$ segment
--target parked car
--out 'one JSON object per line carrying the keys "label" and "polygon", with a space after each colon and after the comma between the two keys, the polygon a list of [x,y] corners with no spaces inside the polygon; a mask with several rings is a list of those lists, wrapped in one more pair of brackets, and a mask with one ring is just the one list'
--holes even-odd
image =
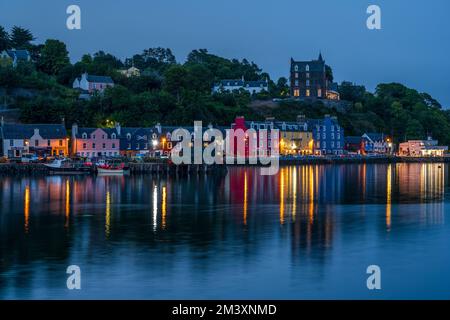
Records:
{"label": "parked car", "polygon": [[39,158],[36,155],[32,154],[23,154],[21,158],[21,162],[24,163],[35,163],[39,162]]}

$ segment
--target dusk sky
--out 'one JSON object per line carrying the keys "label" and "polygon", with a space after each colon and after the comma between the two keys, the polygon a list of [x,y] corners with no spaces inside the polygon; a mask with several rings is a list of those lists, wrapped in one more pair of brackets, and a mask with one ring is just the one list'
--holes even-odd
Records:
{"label": "dusk sky", "polygon": [[[447,78],[450,74],[450,27],[448,23],[450,4],[448,0],[417,1],[395,0],[352,1],[320,0],[311,1],[295,0],[268,1],[264,0],[229,0],[225,1],[207,0],[84,0],[80,1],[52,0],[16,0],[0,2],[0,24],[7,28],[17,25],[31,29],[39,43],[48,38],[55,38],[63,41],[67,44],[72,62],[76,61],[84,54],[103,50],[122,58],[129,57],[147,48],[160,46],[171,48],[179,62],[183,62],[187,54],[193,49],[206,48],[212,53],[229,58],[246,58],[256,63],[275,80],[281,76],[288,76],[290,56],[298,60],[316,59],[320,50],[327,63],[332,66],[336,81],[346,80],[365,85],[371,91],[380,82],[399,82],[423,92],[428,92],[446,107],[450,107],[450,86]],[[68,30],[66,26],[66,7],[71,4],[80,5],[82,12],[82,30]],[[382,12],[382,30],[368,30],[366,26],[366,8],[372,4],[380,5]]]}

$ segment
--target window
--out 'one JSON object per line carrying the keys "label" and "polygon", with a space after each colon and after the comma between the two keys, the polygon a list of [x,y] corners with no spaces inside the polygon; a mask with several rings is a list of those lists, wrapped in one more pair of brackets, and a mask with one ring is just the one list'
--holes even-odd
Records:
{"label": "window", "polygon": [[47,140],[47,146],[51,146],[51,140]]}
{"label": "window", "polygon": [[341,146],[340,141],[337,141],[337,148],[341,148]]}
{"label": "window", "polygon": [[333,124],[331,127],[331,131],[334,132],[334,128],[335,128]]}
{"label": "window", "polygon": [[111,136],[112,139],[116,139],[116,135],[114,132]]}
{"label": "window", "polygon": [[39,145],[39,141],[37,140],[35,140],[35,146],[38,147]]}
{"label": "window", "polygon": [[294,92],[294,96],[296,97],[300,96],[300,92],[299,89],[295,89]]}
{"label": "window", "polygon": [[63,145],[63,140],[59,140],[59,146],[62,147]]}
{"label": "window", "polygon": [[326,133],[323,133],[322,138],[325,139],[326,139]]}
{"label": "window", "polygon": [[86,143],[83,143],[83,149],[86,149],[87,146]]}
{"label": "window", "polygon": [[332,132],[331,135],[331,139],[333,139],[334,141],[335,137],[334,132]]}
{"label": "window", "polygon": [[115,143],[112,143],[112,147],[113,149],[116,148]]}
{"label": "window", "polygon": [[298,78],[299,76],[298,72],[295,73],[295,78]]}
{"label": "window", "polygon": [[105,139],[105,135],[102,135],[102,139]]}
{"label": "window", "polygon": [[96,139],[96,137],[93,133],[92,138],[92,139]]}
{"label": "window", "polygon": [[319,88],[317,92],[319,93],[317,93],[318,97],[322,97],[322,90],[320,89]]}
{"label": "window", "polygon": [[310,78],[310,73],[308,71],[306,74],[306,78]]}
{"label": "window", "polygon": [[306,70],[308,73],[310,70],[309,65],[306,65],[305,71]]}
{"label": "window", "polygon": [[310,84],[310,80],[306,80],[306,86],[308,86],[309,88]]}
{"label": "window", "polygon": [[306,96],[309,97],[310,95],[310,91],[308,88],[306,91]]}
{"label": "window", "polygon": [[295,86],[298,86],[299,85],[299,81],[297,80],[295,80],[294,84],[295,82]]}
{"label": "window", "polygon": [[95,150],[96,145],[94,142],[92,145],[93,150],[94,148]]}
{"label": "window", "polygon": [[107,148],[106,147],[106,143],[103,143],[102,146],[103,149]]}
{"label": "window", "polygon": [[128,145],[127,149],[131,149],[131,143],[128,143]]}
{"label": "window", "polygon": [[335,148],[335,144],[333,140],[331,143],[331,148]]}
{"label": "window", "polygon": [[294,69],[296,70],[294,71],[298,71],[299,70],[298,65],[295,65]]}
{"label": "window", "polygon": [[129,132],[127,135],[127,139],[130,140],[131,140],[131,135]]}
{"label": "window", "polygon": [[85,133],[82,134],[82,139],[87,139],[87,134]]}
{"label": "window", "polygon": [[10,139],[10,146],[13,147],[14,145],[14,140],[12,139]]}
{"label": "window", "polygon": [[322,144],[322,148],[324,148],[325,150],[326,146],[326,142],[323,142]]}

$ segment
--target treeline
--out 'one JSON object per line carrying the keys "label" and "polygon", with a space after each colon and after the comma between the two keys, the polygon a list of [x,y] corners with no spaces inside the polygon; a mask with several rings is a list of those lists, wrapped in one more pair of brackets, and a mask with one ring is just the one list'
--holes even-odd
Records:
{"label": "treeline", "polygon": [[[194,119],[219,125],[229,125],[238,114],[258,121],[269,115],[282,120],[294,120],[299,113],[314,118],[329,114],[337,115],[348,135],[359,135],[365,132],[382,132],[392,135],[397,142],[409,139],[422,139],[430,135],[444,143],[450,144],[450,113],[428,94],[419,92],[396,83],[378,85],[374,93],[368,92],[364,86],[344,82],[338,87],[342,100],[348,101],[346,108],[336,108],[328,106],[319,101],[312,104],[289,100],[284,100],[274,107],[272,102],[270,108],[250,108],[252,100],[266,100],[287,97],[289,92],[287,79],[283,77],[275,81],[256,64],[247,60],[228,59],[209,53],[206,49],[194,50],[188,55],[184,63],[179,63],[169,48],[149,48],[122,61],[113,55],[102,51],[84,56],[72,65],[65,43],[50,38],[42,44],[35,44],[35,38],[30,30],[14,26],[9,32],[0,26],[0,52],[7,48],[28,49],[32,56],[32,63],[20,63],[17,68],[0,65],[0,86],[7,95],[15,88],[29,89],[33,96],[1,99],[11,106],[19,108],[22,122],[60,122],[63,117],[69,127],[74,121],[84,126],[106,126],[117,120],[127,126],[148,126],[159,122],[169,124],[191,124]],[[111,76],[116,85],[88,101],[78,99],[78,91],[71,89],[73,80],[83,73]],[[211,88],[214,82],[223,79],[240,79],[243,75],[246,80],[269,80],[269,91],[253,96],[243,90],[233,93],[211,94]],[[139,68],[142,76],[127,78],[118,71],[133,66]],[[332,77],[332,69],[327,67],[327,73]]]}
{"label": "treeline", "polygon": [[[16,68],[3,66],[0,70],[0,86],[9,90],[15,88],[36,89],[40,92],[32,99],[17,99],[12,106],[20,108],[22,122],[59,122],[63,117],[67,123],[77,122],[81,125],[102,126],[117,120],[127,126],[142,126],[151,125],[157,122],[175,124],[191,124],[193,119],[199,119],[219,125],[228,125],[236,115],[252,116],[248,106],[251,99],[267,99],[287,92],[287,79],[281,79],[275,83],[255,63],[245,60],[227,59],[211,54],[206,49],[194,50],[188,55],[185,63],[179,64],[169,48],[149,48],[122,61],[111,54],[101,51],[92,55],[86,54],[77,62],[71,65],[65,43],[58,40],[49,39],[43,44],[33,45],[35,39],[30,31],[19,27],[14,27],[10,35],[0,26],[0,49],[14,48],[19,49],[23,48],[33,52],[33,63],[22,63]],[[84,72],[91,74],[111,76],[116,84],[114,88],[107,89],[102,95],[96,95],[89,101],[80,101],[77,97],[77,91],[70,89],[74,80]],[[269,80],[271,92],[263,93],[253,98],[244,90],[231,94],[219,94],[211,95],[211,89],[214,82],[223,79],[240,79],[243,75],[246,80]],[[118,71],[132,66],[141,69],[141,76],[127,78]],[[21,40],[17,42],[17,34],[21,34]]]}

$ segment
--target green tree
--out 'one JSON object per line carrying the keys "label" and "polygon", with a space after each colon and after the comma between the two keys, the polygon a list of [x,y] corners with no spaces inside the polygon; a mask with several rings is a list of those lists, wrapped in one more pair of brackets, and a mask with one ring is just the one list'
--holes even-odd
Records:
{"label": "green tree", "polygon": [[14,26],[11,31],[10,40],[11,47],[15,48],[16,49],[28,49],[33,45],[30,43],[36,39],[34,37],[30,30],[17,26]]}
{"label": "green tree", "polygon": [[51,75],[56,75],[65,67],[70,63],[67,49],[65,43],[57,40],[50,39],[45,42],[44,46],[41,51],[41,54],[38,61],[38,68],[44,72]]}
{"label": "green tree", "polygon": [[0,26],[0,52],[10,48],[10,38],[8,33],[4,28],[3,26]]}

